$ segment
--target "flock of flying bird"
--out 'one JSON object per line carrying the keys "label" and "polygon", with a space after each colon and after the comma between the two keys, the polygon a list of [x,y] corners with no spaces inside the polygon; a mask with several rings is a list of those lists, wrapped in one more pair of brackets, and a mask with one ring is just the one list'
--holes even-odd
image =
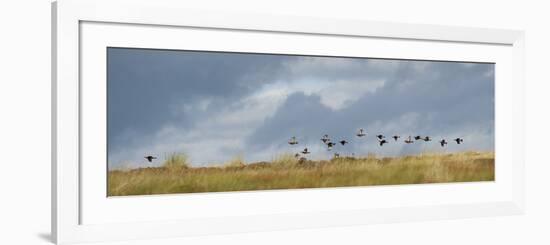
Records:
{"label": "flock of flying bird", "polygon": [[[347,140],[343,139],[339,141],[335,142],[332,141],[326,133],[320,140],[327,146],[327,150],[331,151],[333,147],[339,143],[343,146],[349,143]],[[433,140],[430,136],[425,136],[423,137],[418,135],[413,137],[409,136],[404,142],[407,144],[409,144],[422,140],[426,142]],[[375,136],[377,137],[379,144],[379,146],[383,146],[385,144],[389,143],[385,136],[381,134]],[[360,128],[355,135],[359,138],[365,137],[367,135],[364,130],[365,129]],[[295,157],[300,157],[300,153],[304,155],[311,153],[307,147],[295,155]],[[296,145],[299,143],[294,135],[287,143],[291,145]],[[449,143],[444,139],[439,140],[439,142],[442,148]],[[453,140],[457,144],[461,144],[464,140],[461,138],[456,138]],[[391,137],[397,142],[401,136],[397,135]],[[339,153],[334,153],[334,157],[339,157]]]}
{"label": "flock of flying bird", "polygon": [[[339,141],[335,142],[332,141],[326,133],[320,140],[327,146],[327,150],[331,151],[333,147],[339,143],[343,146],[349,143],[347,140],[343,139]],[[413,137],[409,136],[404,142],[408,144],[415,143],[413,142],[422,140],[426,142],[433,140],[430,136],[421,137],[423,136],[415,136],[413,141]],[[385,136],[381,134],[375,136],[379,140],[379,145],[382,146],[385,144],[389,143]],[[362,127],[355,135],[359,138],[365,137],[367,135]],[[300,154],[306,155],[311,153],[306,146],[300,153],[299,153],[296,153],[295,157],[300,157]],[[296,145],[299,143],[294,135],[287,143],[291,145]],[[149,155],[144,157],[148,162],[152,162],[156,157]],[[449,143],[444,139],[439,141],[442,148]],[[453,140],[458,144],[464,143],[462,138],[457,138]],[[400,137],[399,135],[395,135],[391,137],[397,142]],[[334,157],[339,157],[339,153],[334,153]]]}

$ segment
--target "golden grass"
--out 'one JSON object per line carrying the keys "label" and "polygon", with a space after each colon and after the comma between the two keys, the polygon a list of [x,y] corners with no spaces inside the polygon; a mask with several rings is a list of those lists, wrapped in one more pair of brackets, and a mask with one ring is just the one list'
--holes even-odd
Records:
{"label": "golden grass", "polygon": [[[424,154],[391,158],[372,155],[365,157],[345,157],[316,161],[300,161],[292,155],[286,154],[276,157],[270,162],[259,162],[245,165],[242,157],[237,157],[221,167],[172,167],[167,163],[163,167],[135,169],[127,171],[113,170],[108,173],[108,196],[117,196],[180,193],[215,192],[258,190],[310,188],[360,186],[409,184],[484,181],[494,181],[494,152],[464,152],[450,154]],[[182,158],[176,158],[171,160],[177,160],[181,163]],[[185,157],[184,166],[189,166]]]}
{"label": "golden grass", "polygon": [[189,163],[187,155],[183,153],[172,153],[166,157],[166,159],[162,166],[165,168],[173,170],[181,169],[185,169],[189,168]]}
{"label": "golden grass", "polygon": [[242,155],[237,155],[239,156],[236,156],[228,162],[223,165],[224,168],[242,168],[246,166],[246,164],[244,158],[243,159]]}

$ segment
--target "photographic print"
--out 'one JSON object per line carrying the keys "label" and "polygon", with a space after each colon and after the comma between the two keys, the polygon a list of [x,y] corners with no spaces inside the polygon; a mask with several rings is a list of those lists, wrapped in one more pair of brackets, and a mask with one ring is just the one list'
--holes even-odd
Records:
{"label": "photographic print", "polygon": [[491,181],[495,179],[494,151],[495,97],[494,63],[485,63],[297,55],[125,48],[109,47],[107,51],[107,144],[108,196],[115,196],[290,189]]}

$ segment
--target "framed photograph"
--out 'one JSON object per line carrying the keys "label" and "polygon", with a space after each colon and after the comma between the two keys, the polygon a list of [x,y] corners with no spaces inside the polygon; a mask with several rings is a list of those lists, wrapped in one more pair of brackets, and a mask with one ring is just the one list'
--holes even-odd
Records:
{"label": "framed photograph", "polygon": [[52,4],[53,84],[52,234],[57,243],[127,240],[271,230],[521,214],[524,210],[523,55],[524,36],[522,31],[286,16],[187,10],[184,3],[173,2],[168,6],[152,0],[136,0],[129,4],[110,0],[81,1],[63,0]]}

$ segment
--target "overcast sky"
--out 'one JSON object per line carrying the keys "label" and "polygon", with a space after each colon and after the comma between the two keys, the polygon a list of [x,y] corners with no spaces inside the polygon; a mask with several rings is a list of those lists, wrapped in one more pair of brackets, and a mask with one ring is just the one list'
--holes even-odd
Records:
{"label": "overcast sky", "polygon": [[[108,163],[110,168],[150,166],[143,156],[150,155],[159,157],[152,165],[160,165],[167,153],[180,152],[187,154],[194,166],[220,164],[240,155],[248,162],[268,161],[283,153],[295,153],[307,146],[312,153],[307,156],[312,159],[328,158],[335,152],[345,155],[353,154],[357,156],[372,153],[383,156],[394,156],[439,151],[494,150],[494,64],[301,56],[135,49],[108,48]],[[330,153],[319,139],[326,133],[334,140],[346,139],[352,143],[343,147],[337,145]],[[406,144],[402,141],[409,135],[430,135],[435,141]],[[383,134],[389,137],[396,134],[403,136],[397,143],[392,139],[381,148],[378,144],[375,134]],[[358,138],[354,135],[359,128],[366,129],[367,137]],[[300,143],[291,147],[287,142],[293,135]],[[436,142],[443,138],[450,142],[444,149]],[[465,138],[461,146],[451,141],[456,137]]]}

